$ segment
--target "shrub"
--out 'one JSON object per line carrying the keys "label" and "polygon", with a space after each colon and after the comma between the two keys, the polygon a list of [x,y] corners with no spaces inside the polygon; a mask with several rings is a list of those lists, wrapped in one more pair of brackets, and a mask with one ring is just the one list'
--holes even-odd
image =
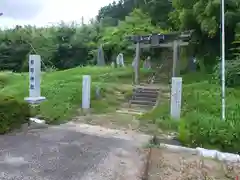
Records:
{"label": "shrub", "polygon": [[3,134],[12,131],[12,130],[20,128],[22,124],[30,122],[29,121],[30,113],[30,109],[28,104],[26,102],[20,101],[12,97],[2,96],[0,96],[0,134]]}
{"label": "shrub", "polygon": [[[226,85],[228,87],[233,87],[240,86],[240,56],[239,56],[235,58],[237,59],[231,60],[226,61],[225,67],[225,71]],[[215,68],[214,76],[217,81],[220,82],[221,78],[221,63],[219,63]]]}
{"label": "shrub", "polygon": [[141,120],[150,120],[163,130],[171,130],[178,131],[178,138],[183,145],[193,147],[201,147],[211,149],[216,149],[227,152],[238,153],[240,152],[240,146],[239,142],[240,136],[240,107],[239,103],[240,99],[240,88],[226,88],[226,121],[221,121],[221,86],[216,84],[211,84],[210,77],[205,81],[195,83],[191,83],[191,77],[188,77],[183,80],[183,91],[181,117],[183,118],[179,121],[173,120],[169,117],[170,106],[168,102],[159,105],[156,109],[141,116]]}
{"label": "shrub", "polygon": [[202,147],[212,149],[216,149],[228,152],[236,153],[240,153],[240,146],[239,142],[240,134],[240,123],[236,122],[227,121],[223,121],[219,119],[208,114],[202,114],[199,112],[191,112],[181,120],[179,126],[179,140],[185,145],[192,147]]}
{"label": "shrub", "polygon": [[0,87],[2,88],[7,84],[8,80],[8,75],[5,73],[6,74],[0,73]]}

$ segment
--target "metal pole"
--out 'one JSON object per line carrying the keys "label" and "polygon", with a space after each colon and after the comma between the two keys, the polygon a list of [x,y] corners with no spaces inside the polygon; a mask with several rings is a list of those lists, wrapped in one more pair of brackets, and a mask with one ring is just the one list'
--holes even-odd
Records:
{"label": "metal pole", "polygon": [[223,61],[221,61],[222,69],[221,67],[222,71],[222,120],[225,120],[225,3],[224,5],[225,1],[226,0],[221,0],[221,8],[222,20],[222,24],[221,22],[222,26],[221,28],[222,32],[222,56],[221,60]]}

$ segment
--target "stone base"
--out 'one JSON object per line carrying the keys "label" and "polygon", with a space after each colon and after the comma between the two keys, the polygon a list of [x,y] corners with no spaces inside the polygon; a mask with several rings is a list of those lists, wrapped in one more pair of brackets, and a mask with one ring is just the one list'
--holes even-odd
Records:
{"label": "stone base", "polygon": [[82,114],[86,116],[87,115],[91,114],[91,109],[90,108],[88,109],[82,108]]}
{"label": "stone base", "polygon": [[24,100],[31,104],[39,104],[47,99],[44,97],[27,97],[25,98],[24,99]]}

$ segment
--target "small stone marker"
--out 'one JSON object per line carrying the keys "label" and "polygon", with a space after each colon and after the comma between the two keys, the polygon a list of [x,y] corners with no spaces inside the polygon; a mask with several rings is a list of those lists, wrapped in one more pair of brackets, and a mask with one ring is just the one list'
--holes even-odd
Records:
{"label": "small stone marker", "polygon": [[192,57],[190,60],[190,64],[189,62],[190,66],[190,71],[192,72],[196,72],[197,64],[197,62],[196,57]]}
{"label": "small stone marker", "polygon": [[105,66],[104,52],[102,47],[101,45],[98,49],[97,60],[97,65],[100,66]]}
{"label": "small stone marker", "polygon": [[90,103],[91,87],[91,76],[89,75],[85,75],[83,76],[82,85],[82,107],[84,110],[88,110],[90,107]]}
{"label": "small stone marker", "polygon": [[29,97],[26,97],[25,100],[31,104],[38,104],[46,99],[46,98],[41,96],[40,86],[41,80],[41,59],[40,55],[30,55],[29,58]]}
{"label": "small stone marker", "polygon": [[97,86],[96,89],[95,94],[96,92],[96,98],[99,99],[101,98],[101,90],[99,86]]}
{"label": "small stone marker", "polygon": [[145,61],[144,60],[143,67],[145,69],[149,69],[147,70],[151,69],[151,61],[149,56]]}
{"label": "small stone marker", "polygon": [[124,67],[125,66],[124,62],[124,58],[122,53],[119,53],[116,59],[117,68],[118,67]]}
{"label": "small stone marker", "polygon": [[172,79],[171,96],[171,118],[178,120],[180,119],[181,109],[182,90],[182,78],[180,77],[173,77]]}
{"label": "small stone marker", "polygon": [[115,62],[112,62],[111,65],[112,68],[115,68]]}

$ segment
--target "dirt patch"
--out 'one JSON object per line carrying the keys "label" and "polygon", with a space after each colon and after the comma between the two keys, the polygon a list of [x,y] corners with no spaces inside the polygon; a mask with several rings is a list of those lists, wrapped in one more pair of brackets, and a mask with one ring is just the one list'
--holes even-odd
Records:
{"label": "dirt patch", "polygon": [[151,123],[147,121],[139,121],[136,116],[137,115],[131,114],[125,114],[119,113],[115,112],[117,113],[97,114],[99,115],[90,114],[85,116],[81,116],[75,117],[73,121],[92,125],[96,125],[112,129],[129,130],[133,131],[140,132],[151,135],[154,134],[158,134],[159,136],[163,136],[164,134],[156,125]]}
{"label": "dirt patch", "polygon": [[197,179],[204,180],[233,180],[237,179],[236,177],[240,175],[240,163],[232,163],[220,162],[215,160],[203,158],[197,155],[198,154],[193,154],[185,152],[173,152],[169,150],[162,148],[151,148],[151,154],[149,162],[148,180],[199,180]]}
{"label": "dirt patch", "polygon": [[134,117],[134,115],[129,114],[111,113],[107,113],[109,114],[93,115],[95,114],[84,116],[79,116],[74,119],[75,123],[76,122],[86,123],[92,125],[98,125],[107,128],[113,129],[130,130],[137,130],[139,126],[139,122]]}

